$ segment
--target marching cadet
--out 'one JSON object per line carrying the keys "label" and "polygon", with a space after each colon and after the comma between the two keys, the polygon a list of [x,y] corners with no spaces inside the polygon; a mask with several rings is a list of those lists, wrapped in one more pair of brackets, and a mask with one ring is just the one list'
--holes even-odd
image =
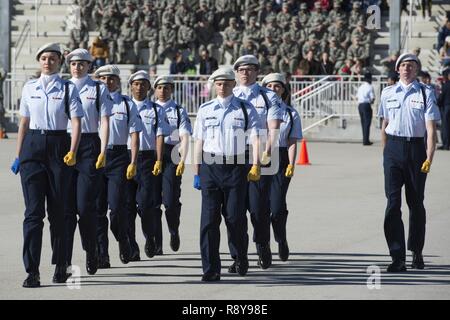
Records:
{"label": "marching cadet", "polygon": [[[97,226],[96,193],[99,187],[100,177],[99,169],[105,167],[105,150],[108,142],[109,128],[109,116],[111,115],[112,101],[108,90],[104,84],[91,79],[88,74],[93,58],[86,49],[77,49],[66,55],[66,60],[70,67],[72,78],[70,79],[76,86],[81,98],[84,115],[81,121],[81,138],[77,154],[77,162],[71,171],[69,187],[69,197],[66,210],[67,254],[67,265],[71,266],[74,236],[77,223],[77,213],[79,217],[78,221],[83,248],[86,252],[86,269],[89,274],[95,274],[97,270],[98,258],[96,239]],[[68,131],[71,132],[70,122]],[[99,124],[100,126],[100,138],[99,135]]]}
{"label": "marching cadet", "polygon": [[[62,62],[62,54],[59,44],[49,43],[38,49],[35,59],[40,63],[41,71],[41,78],[28,81],[24,86],[20,106],[21,119],[19,125],[17,145],[17,156],[11,168],[16,175],[20,170],[21,181],[25,204],[25,217],[23,225],[24,240],[23,251],[23,261],[28,276],[23,283],[23,288],[40,287],[40,277],[39,270],[42,242],[42,231],[44,223],[46,200],[53,254],[52,261],[56,266],[53,278],[53,283],[64,283],[72,275],[66,272],[66,236],[64,220],[65,204],[68,192],[68,166],[76,165],[76,156],[81,133],[80,120],[83,116],[83,111],[78,91],[73,83],[61,79],[58,73]],[[70,118],[72,126],[72,138],[67,133],[67,126]]]}
{"label": "marching cadet", "polygon": [[[148,99],[148,93],[151,88],[150,77],[148,73],[144,71],[138,71],[130,76],[129,83],[131,89],[133,100],[137,107],[142,123],[142,130],[139,135],[139,151],[137,159],[137,175],[132,179],[127,182],[127,206],[129,225],[128,234],[132,250],[131,261],[140,261],[139,247],[135,238],[135,222],[137,213],[140,213],[142,230],[146,239],[145,250],[147,257],[152,258],[156,252],[155,234],[156,230],[156,217],[158,213],[156,208],[159,189],[157,186],[157,176],[161,174],[164,142],[164,136],[168,136],[170,131],[163,108]],[[128,148],[132,148],[130,138]]]}
{"label": "marching cadet", "polygon": [[387,199],[387,207],[385,213],[384,230],[386,239],[393,262],[387,267],[387,272],[399,272],[406,271],[406,254],[404,228],[401,216],[402,186],[405,185],[406,200],[410,211],[409,225],[408,248],[413,253],[412,268],[423,269],[424,263],[422,254],[425,238],[425,230],[426,214],[423,202],[426,177],[432,162],[436,145],[436,121],[440,120],[440,116],[433,90],[417,82],[417,74],[421,67],[419,59],[414,54],[406,53],[399,56],[394,69],[400,73],[400,81],[396,84],[385,88],[382,92],[378,116],[383,118],[381,133],[384,160],[385,192]]}
{"label": "marching cadet", "polygon": [[[188,115],[185,109],[179,105],[171,98],[174,91],[174,83],[172,78],[167,76],[160,76],[155,80],[154,84],[156,103],[164,109],[170,128],[171,135],[164,137],[163,171],[160,183],[162,194],[157,205],[162,203],[165,208],[165,214],[170,236],[170,246],[173,251],[178,251],[180,244],[179,230],[181,207],[180,199],[181,193],[181,182],[185,167],[185,161],[189,148],[189,138],[192,133],[191,123]],[[162,230],[162,222],[161,224],[162,211],[158,208],[159,212],[156,217],[156,237],[157,255],[163,255]]]}
{"label": "marching cadet", "polygon": [[278,171],[274,176],[271,183],[270,196],[271,221],[275,239],[278,244],[278,251],[279,257],[282,261],[286,261],[289,256],[289,249],[286,237],[286,227],[288,212],[287,208],[286,197],[290,181],[294,174],[295,163],[295,159],[297,152],[297,141],[302,140],[302,134],[301,121],[298,113],[294,108],[287,104],[290,94],[286,82],[285,76],[279,73],[272,73],[264,77],[262,81],[262,86],[273,90],[282,100],[281,104],[282,112],[282,122],[280,126],[280,136],[277,144],[279,155],[279,162]]}
{"label": "marching cadet", "polygon": [[[234,88],[233,92],[235,96],[248,102],[255,107],[260,119],[260,135],[267,137],[265,145],[263,139],[261,143],[261,149],[264,150],[261,160],[262,165],[268,165],[270,161],[271,147],[276,140],[276,134],[280,126],[280,122],[282,118],[280,106],[280,101],[277,95],[272,91],[263,87],[256,83],[260,65],[256,57],[251,55],[242,56],[235,62],[233,67],[238,75],[239,81],[239,86]],[[270,209],[269,198],[270,186],[272,175],[267,174],[262,176],[260,180],[256,181],[250,181],[248,185],[248,209],[254,229],[253,240],[256,244],[257,253],[259,257],[258,264],[262,269],[266,269],[271,266],[272,256],[270,248]],[[236,251],[230,243],[230,252],[233,259],[236,257]],[[236,269],[234,262],[229,268],[229,273],[234,273]]]}
{"label": "marching cadet", "polygon": [[[120,91],[120,71],[116,65],[106,65],[96,70],[94,76],[105,83],[110,92],[113,102],[112,113],[109,123],[110,129],[106,154],[106,165],[103,170],[100,185],[100,193],[97,198],[98,219],[97,240],[99,258],[98,268],[110,268],[108,249],[108,225],[107,212],[109,204],[111,224],[110,228],[119,244],[120,260],[125,264],[131,260],[131,248],[128,236],[128,222],[126,208],[126,179],[131,180],[136,174],[136,166],[139,147],[139,134],[142,130],[142,123],[136,106],[129,97],[122,95]],[[127,150],[128,136],[131,136],[131,158]]]}
{"label": "marching cadet", "polygon": [[[221,67],[210,76],[209,81],[214,82],[217,98],[201,105],[198,111],[194,132],[195,144],[194,188],[201,190],[202,196],[201,224],[200,241],[203,272],[202,281],[220,281],[221,262],[219,253],[221,212],[224,216],[229,235],[229,242],[234,246],[235,271],[243,276],[248,272],[248,259],[247,255],[248,243],[246,209],[247,181],[258,181],[260,177],[260,168],[258,162],[258,156],[259,140],[257,136],[260,120],[255,108],[245,101],[233,96],[233,89],[236,83],[234,73],[231,68]],[[249,172],[246,163],[246,144],[251,141],[253,148],[253,164]]]}

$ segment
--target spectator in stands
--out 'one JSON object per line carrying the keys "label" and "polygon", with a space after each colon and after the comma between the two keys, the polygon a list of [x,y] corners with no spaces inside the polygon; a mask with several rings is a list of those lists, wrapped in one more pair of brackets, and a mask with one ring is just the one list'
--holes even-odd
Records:
{"label": "spectator in stands", "polygon": [[238,57],[240,48],[242,41],[242,36],[241,32],[237,28],[237,20],[235,17],[231,17],[229,22],[229,26],[224,30],[223,37],[223,43],[221,49],[220,60],[221,58],[221,64],[226,64],[225,57],[225,53],[228,52],[232,55],[231,61],[235,61]]}
{"label": "spectator in stands", "polygon": [[450,150],[450,68],[446,68],[443,72],[443,75],[445,82],[442,87],[442,91],[437,100],[437,103],[440,109],[441,113],[441,136],[443,145],[437,148],[440,150]]}
{"label": "spectator in stands", "polygon": [[450,36],[450,18],[447,18],[446,23],[440,28],[438,33],[437,50],[440,51],[440,50],[444,45],[446,41],[445,40],[447,36]]}
{"label": "spectator in stands", "polygon": [[432,12],[432,0],[423,0],[421,1],[422,13],[423,19],[427,18],[426,17],[426,10],[428,13],[428,18],[431,18]]}
{"label": "spectator in stands", "polygon": [[66,56],[70,53],[71,50],[67,49],[64,49],[63,53],[63,57],[60,72],[63,74],[70,74],[70,68],[69,64],[66,60]]}
{"label": "spectator in stands", "polygon": [[90,53],[94,58],[93,65],[95,69],[105,65],[107,62],[108,64],[109,56],[109,51],[108,46],[100,37],[96,37],[93,42],[91,47],[90,48]]}
{"label": "spectator in stands", "polygon": [[88,27],[85,21],[81,21],[79,28],[75,28],[70,30],[69,35],[69,40],[68,47],[72,50],[76,49],[77,48],[82,48],[87,49],[89,40],[89,34]]}
{"label": "spectator in stands", "polygon": [[444,66],[450,65],[450,35],[446,37],[444,46],[440,49],[439,53],[441,61],[441,64]]}
{"label": "spectator in stands", "polygon": [[183,56],[181,52],[177,50],[175,53],[175,55],[170,65],[170,74],[182,74],[187,70],[187,66],[185,60],[184,62]]}
{"label": "spectator in stands", "polygon": [[216,59],[212,57],[210,57],[209,52],[206,48],[201,51],[200,58],[200,64],[199,73],[202,75],[211,75],[214,71],[218,69],[218,63]]}
{"label": "spectator in stands", "polygon": [[280,56],[279,65],[279,69],[282,73],[295,71],[299,63],[298,58],[300,55],[300,48],[296,42],[292,41],[289,33],[285,33],[283,36],[283,41],[279,48],[278,53],[279,58]]}
{"label": "spectator in stands", "polygon": [[392,72],[396,72],[395,68],[395,64],[398,58],[399,54],[399,52],[397,51],[391,51],[391,52],[390,56],[386,57],[387,58],[381,60],[380,63],[384,66],[384,70],[385,74],[388,74]]}
{"label": "spectator in stands", "polygon": [[392,72],[390,72],[387,77],[387,82],[389,86],[393,85],[397,83],[399,79],[398,73],[394,71]]}
{"label": "spectator in stands", "polygon": [[314,54],[313,50],[309,50],[306,55],[305,59],[302,60],[299,64],[300,74],[303,75],[319,75],[321,74],[320,69],[320,65],[318,61],[314,59]]}
{"label": "spectator in stands", "polygon": [[350,59],[346,59],[345,62],[345,64],[339,69],[338,74],[341,75],[350,75],[352,74],[352,70],[351,69],[353,65],[353,61]]}
{"label": "spectator in stands", "polygon": [[334,72],[334,64],[330,61],[328,52],[323,52],[321,56],[320,65],[320,73],[324,75],[332,75]]}

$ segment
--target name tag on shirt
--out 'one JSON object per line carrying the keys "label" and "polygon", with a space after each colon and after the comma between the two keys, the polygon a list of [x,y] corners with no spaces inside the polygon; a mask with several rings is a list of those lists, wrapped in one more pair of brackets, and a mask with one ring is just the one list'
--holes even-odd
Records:
{"label": "name tag on shirt", "polygon": [[418,100],[412,100],[414,99],[410,100],[410,104],[412,108],[417,109],[423,109],[424,105],[424,103],[423,102]]}
{"label": "name tag on shirt", "polygon": [[142,121],[147,124],[154,124],[155,122],[155,118],[146,116],[143,116]]}
{"label": "name tag on shirt", "polygon": [[116,120],[123,120],[125,119],[125,115],[121,113],[115,113],[114,117],[115,117]]}

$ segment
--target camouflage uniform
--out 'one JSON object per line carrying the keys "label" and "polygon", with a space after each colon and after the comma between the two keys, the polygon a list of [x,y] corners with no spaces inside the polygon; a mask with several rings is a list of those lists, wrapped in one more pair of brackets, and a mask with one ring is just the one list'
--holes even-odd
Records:
{"label": "camouflage uniform", "polygon": [[89,38],[89,34],[88,27],[86,21],[82,21],[80,27],[80,29],[74,29],[70,30],[68,47],[72,50],[76,49],[77,48],[83,48],[87,49],[88,48]]}
{"label": "camouflage uniform", "polygon": [[166,21],[159,33],[159,46],[158,51],[159,59],[159,63],[164,63],[164,60],[167,56],[170,60],[174,53],[176,48],[177,36],[176,30],[173,25]]}
{"label": "camouflage uniform", "polygon": [[290,36],[291,40],[299,44],[300,47],[302,47],[306,41],[307,39],[307,33],[305,29],[301,27],[300,23],[297,17],[293,17],[291,21],[291,24],[288,32]]}
{"label": "camouflage uniform", "polygon": [[329,58],[332,63],[334,63],[335,73],[342,67],[345,61],[346,57],[346,53],[344,49],[340,46],[340,44],[335,37],[331,37],[329,41],[330,43],[327,49],[328,55],[329,53]]}
{"label": "camouflage uniform", "polygon": [[191,23],[191,19],[189,16],[185,16],[184,19],[184,24],[179,27],[177,37],[178,48],[183,49],[190,49],[190,52],[195,55],[196,47],[196,34],[194,28],[193,28]]}
{"label": "camouflage uniform", "polygon": [[259,47],[259,44],[263,41],[264,37],[263,38],[263,33],[260,28],[256,26],[256,17],[252,16],[249,20],[249,24],[245,29],[243,33],[243,41],[249,40],[254,41],[255,45]]}
{"label": "camouflage uniform", "polygon": [[265,35],[265,40],[262,44],[260,50],[259,60],[261,64],[264,73],[266,73],[265,69],[272,69],[274,72],[278,70],[278,45],[273,39],[270,33]]}
{"label": "camouflage uniform", "polygon": [[309,25],[309,20],[311,16],[310,13],[307,8],[307,4],[306,3],[302,3],[300,6],[300,10],[298,15],[299,21],[302,27],[303,28],[304,28]]}
{"label": "camouflage uniform", "polygon": [[276,42],[280,43],[281,41],[283,31],[280,29],[276,22],[276,19],[272,18],[271,17],[268,21],[267,25],[264,26],[263,29],[264,34],[270,33],[275,42]]}
{"label": "camouflage uniform", "polygon": [[129,17],[126,17],[122,26],[120,30],[120,34],[117,40],[119,59],[119,63],[135,63],[135,57],[132,59],[127,59],[126,55],[130,52],[130,49],[132,49],[137,38],[137,33]]}
{"label": "camouflage uniform", "polygon": [[134,42],[134,49],[135,53],[139,60],[138,63],[144,63],[141,57],[140,52],[140,48],[149,48],[149,56],[148,63],[149,65],[157,63],[158,38],[159,37],[157,26],[156,28],[157,21],[153,20],[150,16],[147,16],[144,22],[139,29],[137,41]]}
{"label": "camouflage uniform", "polygon": [[236,24],[236,18],[232,17],[230,21],[229,27],[226,28],[223,34],[223,43],[221,48],[220,59],[222,65],[225,61],[225,52],[228,52],[232,54],[232,61],[234,61],[238,58],[239,50],[240,46],[242,42],[242,36],[241,31],[237,29]]}
{"label": "camouflage uniform", "polygon": [[298,61],[300,54],[300,50],[298,44],[292,41],[288,32],[283,35],[283,42],[280,46],[278,51],[278,55],[280,59],[279,62],[279,72],[289,72],[293,73],[296,69],[299,61]]}
{"label": "camouflage uniform", "polygon": [[283,31],[287,31],[289,27],[292,15],[291,14],[289,11],[289,7],[287,3],[283,3],[283,7],[282,11],[278,13],[277,18],[277,22],[279,26]]}
{"label": "camouflage uniform", "polygon": [[364,16],[360,9],[361,6],[359,2],[354,2],[353,4],[353,8],[350,14],[348,22],[349,22],[349,26],[350,30],[354,29],[359,21],[361,20],[365,21]]}
{"label": "camouflage uniform", "polygon": [[362,60],[363,60],[365,63],[367,58],[369,58],[369,54],[367,49],[363,46],[360,44],[360,40],[357,36],[351,40],[353,41],[352,45],[348,48],[347,53],[347,58],[353,60],[353,61]]}

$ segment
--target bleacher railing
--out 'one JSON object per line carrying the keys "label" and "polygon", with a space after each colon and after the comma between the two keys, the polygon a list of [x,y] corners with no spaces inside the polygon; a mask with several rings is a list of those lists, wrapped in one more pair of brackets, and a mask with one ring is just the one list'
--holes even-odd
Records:
{"label": "bleacher railing", "polygon": [[[358,88],[362,83],[362,78],[353,76],[333,76],[326,78],[322,76],[311,76],[305,77],[293,76],[290,82],[293,105],[304,119],[311,119],[311,121],[319,121],[331,115],[335,117],[359,117],[356,96]],[[174,99],[187,109],[188,115],[195,116],[200,105],[215,97],[213,84],[207,81],[208,76],[174,75]],[[17,122],[22,89],[24,85],[32,76],[24,73],[8,74],[3,86],[4,98],[4,105],[8,116],[13,122]],[[374,76],[373,81],[376,97],[374,112],[377,112],[379,98],[382,90],[387,84],[382,76]],[[123,94],[129,94],[126,79],[122,79],[122,90]],[[68,75],[61,75],[67,78]]]}

